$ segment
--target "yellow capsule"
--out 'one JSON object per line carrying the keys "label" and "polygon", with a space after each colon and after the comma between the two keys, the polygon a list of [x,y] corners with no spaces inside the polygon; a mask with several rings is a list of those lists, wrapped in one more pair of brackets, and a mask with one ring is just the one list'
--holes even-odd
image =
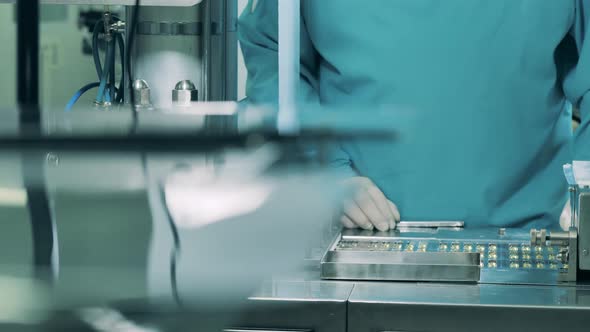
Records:
{"label": "yellow capsule", "polygon": [[553,253],[555,252],[555,248],[553,247],[548,247],[547,250],[548,253]]}
{"label": "yellow capsule", "polygon": [[387,249],[391,248],[390,247],[390,243],[386,242],[382,243],[382,248]]}
{"label": "yellow capsule", "polygon": [[413,244],[409,244],[406,248],[406,251],[409,252],[413,252],[415,248]]}
{"label": "yellow capsule", "polygon": [[545,267],[544,263],[539,262],[536,264],[536,268],[539,269],[544,269]]}
{"label": "yellow capsule", "polygon": [[474,247],[473,246],[472,244],[464,244],[464,252],[472,252]]}
{"label": "yellow capsule", "polygon": [[419,249],[427,249],[428,243],[424,242],[420,242],[419,245]]}
{"label": "yellow capsule", "polygon": [[488,250],[491,252],[493,252],[497,251],[497,245],[495,244],[491,244],[488,246]]}
{"label": "yellow capsule", "polygon": [[476,250],[479,252],[485,252],[485,246],[481,244],[479,244],[476,246]]}
{"label": "yellow capsule", "polygon": [[531,251],[531,247],[528,245],[522,245],[522,247],[521,248],[523,253],[530,253]]}
{"label": "yellow capsule", "polygon": [[458,243],[454,243],[452,244],[451,245],[451,251],[456,252],[460,251],[460,244]]}
{"label": "yellow capsule", "polygon": [[567,264],[563,264],[562,267],[564,269],[569,269],[569,265]]}
{"label": "yellow capsule", "polygon": [[439,251],[447,251],[448,247],[448,244],[444,243],[440,243],[439,246]]}
{"label": "yellow capsule", "polygon": [[402,243],[398,242],[395,242],[394,244],[393,242],[392,249],[396,251],[400,251],[402,248]]}
{"label": "yellow capsule", "polygon": [[544,256],[543,255],[539,255],[539,254],[535,256],[536,260],[541,261],[539,260],[544,260]]}
{"label": "yellow capsule", "polygon": [[522,257],[523,260],[531,260],[531,255],[527,254],[523,254]]}
{"label": "yellow capsule", "polygon": [[498,259],[496,258],[498,257],[496,252],[490,252],[488,256],[488,259],[494,260]]}
{"label": "yellow capsule", "polygon": [[519,252],[519,247],[515,245],[510,245],[509,248],[509,252],[514,254]]}
{"label": "yellow capsule", "polygon": [[510,266],[511,269],[518,269],[520,268],[520,264],[517,262],[511,262],[509,266]]}
{"label": "yellow capsule", "polygon": [[509,259],[515,261],[519,260],[519,255],[517,254],[511,254],[509,257]]}
{"label": "yellow capsule", "polygon": [[543,251],[543,247],[541,246],[536,246],[535,248],[535,252],[538,253],[542,253]]}
{"label": "yellow capsule", "polygon": [[558,268],[557,264],[553,263],[551,263],[549,267],[551,268],[549,269],[556,270]]}
{"label": "yellow capsule", "polygon": [[548,256],[548,260],[552,261],[556,259],[556,256],[552,254],[549,254]]}
{"label": "yellow capsule", "polygon": [[532,268],[532,264],[529,262],[523,262],[523,268],[528,269]]}
{"label": "yellow capsule", "polygon": [[488,261],[488,267],[491,268],[496,268],[497,266],[497,262],[495,260],[492,260]]}

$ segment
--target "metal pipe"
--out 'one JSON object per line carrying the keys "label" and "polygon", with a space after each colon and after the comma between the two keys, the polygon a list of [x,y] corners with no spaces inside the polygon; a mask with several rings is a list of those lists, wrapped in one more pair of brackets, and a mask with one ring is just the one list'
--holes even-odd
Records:
{"label": "metal pipe", "polygon": [[201,101],[210,101],[211,98],[210,93],[209,84],[210,84],[209,80],[211,67],[211,58],[210,54],[211,42],[211,27],[212,23],[211,18],[211,7],[210,0],[206,0],[201,3],[201,21],[203,25],[203,32],[201,38],[202,62],[202,83],[201,87],[202,91],[201,96],[202,94]]}
{"label": "metal pipe", "polygon": [[19,105],[21,130],[23,129],[39,131],[41,118],[39,104],[39,0],[19,0],[16,5],[17,19],[17,101]]}
{"label": "metal pipe", "polygon": [[[19,0],[16,5],[17,19],[17,101],[19,105],[21,134],[39,136],[42,132],[39,98],[39,0]],[[23,172],[23,183],[26,189],[28,210],[31,222],[33,246],[33,260],[35,277],[45,280],[52,281],[56,278],[58,265],[57,242],[57,235],[51,212],[50,204],[46,190],[44,165],[46,161],[43,154],[36,152],[24,152],[22,164]]]}
{"label": "metal pipe", "polygon": [[238,9],[237,0],[227,0],[225,18],[225,59],[224,63],[225,73],[225,83],[224,100],[228,100],[233,101],[237,100],[237,58],[238,50],[237,31]]}

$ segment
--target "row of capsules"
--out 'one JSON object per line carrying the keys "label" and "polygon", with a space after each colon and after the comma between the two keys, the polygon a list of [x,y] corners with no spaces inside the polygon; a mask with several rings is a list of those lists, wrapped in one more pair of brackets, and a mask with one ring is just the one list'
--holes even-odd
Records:
{"label": "row of capsules", "polygon": [[[494,243],[475,243],[448,242],[441,241],[438,248],[438,252],[479,252],[481,255],[481,261],[482,267],[492,268],[507,267],[511,269],[548,269],[555,270],[559,268],[560,256],[559,258],[558,251],[555,247],[531,246],[525,243],[513,243],[501,245]],[[428,248],[428,241],[409,241],[404,241],[383,242],[345,241],[339,243],[338,250],[352,250],[387,251],[426,252]],[[568,269],[567,265],[563,264],[561,268]],[[498,262],[503,261],[502,267]]]}
{"label": "row of capsules", "polygon": [[380,242],[374,241],[343,241],[339,243],[336,249],[339,250],[357,250],[380,251],[394,251],[417,252],[427,252],[428,242],[422,241],[400,240],[398,241],[391,241],[393,242],[385,241]]}
{"label": "row of capsules", "polygon": [[[524,243],[522,244],[514,243],[508,245],[509,253],[510,268],[515,269],[521,268],[528,269],[532,268],[541,269],[550,269],[555,270],[559,268],[559,258],[555,247],[534,246]],[[567,268],[567,266],[562,266],[562,268]]]}
{"label": "row of capsules", "polygon": [[[538,246],[532,247],[528,244],[513,243],[508,245],[508,249],[507,256],[508,256],[507,265],[510,269],[530,269],[534,268],[539,269],[558,269],[559,265],[559,258],[554,247],[546,247]],[[478,244],[470,243],[451,242],[450,246],[447,242],[439,242],[439,252],[479,252],[481,256],[481,263],[482,267],[494,268],[503,267],[498,263],[501,259],[505,261],[506,252],[505,245],[499,245],[495,243]],[[561,268],[567,268],[566,265]]]}
{"label": "row of capsules", "polygon": [[439,252],[447,252],[450,248],[450,252],[479,252],[481,256],[481,266],[491,268],[497,268],[499,255],[498,250],[498,245],[494,243],[485,244],[479,243],[468,243],[452,242],[449,247],[449,244],[445,242],[439,242]]}

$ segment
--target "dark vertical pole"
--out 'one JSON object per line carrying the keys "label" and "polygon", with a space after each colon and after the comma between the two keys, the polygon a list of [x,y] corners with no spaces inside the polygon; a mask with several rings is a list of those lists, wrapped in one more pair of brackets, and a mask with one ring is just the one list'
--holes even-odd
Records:
{"label": "dark vertical pole", "polygon": [[20,109],[21,129],[32,130],[39,130],[40,119],[39,98],[39,0],[17,0],[17,11],[17,99]]}
{"label": "dark vertical pole", "polygon": [[[17,97],[19,107],[21,135],[32,135],[39,136],[42,132],[40,107],[39,102],[39,14],[39,0],[17,0]],[[45,179],[44,172],[45,158],[43,152],[31,151],[24,151],[22,155],[23,182],[27,192],[27,200],[29,215],[31,221],[33,245],[33,261],[36,277],[53,282],[57,269],[56,255],[56,242],[55,224],[53,224],[51,210],[45,186]]]}

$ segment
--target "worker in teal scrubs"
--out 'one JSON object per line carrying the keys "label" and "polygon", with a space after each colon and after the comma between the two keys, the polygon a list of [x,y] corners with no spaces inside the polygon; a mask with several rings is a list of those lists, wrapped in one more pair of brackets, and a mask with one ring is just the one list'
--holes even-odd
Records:
{"label": "worker in teal scrubs", "polygon": [[[384,230],[394,227],[398,220],[463,220],[467,227],[559,227],[558,221],[566,203],[566,185],[561,166],[573,159],[590,161],[590,0],[302,0],[301,82],[304,102],[333,106],[360,105],[368,117],[377,110],[393,112],[391,127],[400,134],[396,142],[346,144],[335,162],[351,171],[349,183],[359,189],[356,198],[346,204],[342,221],[345,226]],[[251,0],[240,19],[239,30],[241,45],[248,70],[247,95],[250,102],[256,104],[274,103],[277,99],[278,65],[277,0]],[[572,105],[580,109],[583,123],[576,132],[571,131]]]}

